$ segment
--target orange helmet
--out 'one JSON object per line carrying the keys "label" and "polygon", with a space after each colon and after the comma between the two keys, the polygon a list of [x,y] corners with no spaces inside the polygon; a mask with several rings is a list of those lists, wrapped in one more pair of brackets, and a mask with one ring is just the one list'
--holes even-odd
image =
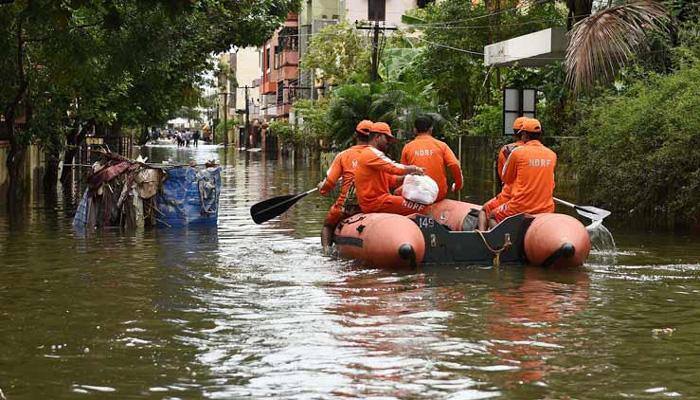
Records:
{"label": "orange helmet", "polygon": [[515,131],[519,131],[523,129],[523,126],[524,122],[529,118],[522,116],[517,118],[516,118],[513,123],[513,130]]}
{"label": "orange helmet", "polygon": [[357,125],[355,129],[355,132],[366,136],[369,136],[371,129],[373,125],[373,122],[369,120],[361,120]]}
{"label": "orange helmet", "polygon": [[542,133],[542,129],[539,120],[533,118],[529,118],[524,121],[521,130],[530,133]]}
{"label": "orange helmet", "polygon": [[383,122],[374,122],[370,130],[371,133],[378,133],[386,135],[388,137],[389,141],[395,141],[397,140],[392,134],[390,126],[387,123]]}

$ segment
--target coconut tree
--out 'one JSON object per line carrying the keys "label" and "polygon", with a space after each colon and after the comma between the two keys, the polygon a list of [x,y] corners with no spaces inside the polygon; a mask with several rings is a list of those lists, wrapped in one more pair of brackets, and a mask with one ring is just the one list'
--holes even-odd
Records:
{"label": "coconut tree", "polygon": [[[670,19],[663,5],[655,0],[634,0],[624,4],[608,7],[590,15],[593,0],[567,0],[570,21],[574,20],[575,24],[569,33],[570,41],[567,49],[565,62],[568,82],[575,91],[590,89],[598,81],[611,80],[618,69],[626,65],[634,55],[648,48],[650,34],[654,32],[666,32]],[[582,15],[576,13],[585,13],[581,19],[575,20]]]}

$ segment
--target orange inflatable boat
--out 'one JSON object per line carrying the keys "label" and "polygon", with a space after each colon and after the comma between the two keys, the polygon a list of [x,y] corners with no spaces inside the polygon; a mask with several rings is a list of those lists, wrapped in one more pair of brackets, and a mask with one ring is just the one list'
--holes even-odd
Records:
{"label": "orange inflatable boat", "polygon": [[480,206],[473,204],[446,199],[429,207],[423,215],[416,214],[408,217],[386,213],[359,214],[342,221],[335,230],[335,241],[340,257],[358,260],[366,264],[382,268],[398,268],[414,266],[421,264],[464,264],[491,265],[505,263],[540,265],[548,267],[571,267],[583,264],[588,256],[591,246],[588,233],[582,223],[570,216],[557,213],[532,215],[521,214],[509,217],[487,232],[474,231]]}

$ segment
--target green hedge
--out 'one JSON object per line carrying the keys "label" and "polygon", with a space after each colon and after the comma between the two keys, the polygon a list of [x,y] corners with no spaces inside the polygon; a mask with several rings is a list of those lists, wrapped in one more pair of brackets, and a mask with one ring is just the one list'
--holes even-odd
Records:
{"label": "green hedge", "polygon": [[583,118],[575,129],[585,138],[576,155],[576,162],[580,172],[579,177],[585,200],[608,207],[636,219],[657,221],[661,225],[691,225],[700,221],[700,62],[670,75],[656,76],[637,83],[624,93],[601,97],[587,110],[578,110]]}

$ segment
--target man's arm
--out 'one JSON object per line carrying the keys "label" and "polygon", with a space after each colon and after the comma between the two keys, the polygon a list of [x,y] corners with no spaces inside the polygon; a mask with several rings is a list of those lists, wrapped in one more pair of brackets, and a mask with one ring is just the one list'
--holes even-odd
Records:
{"label": "man's arm", "polygon": [[326,195],[333,189],[340,178],[342,174],[342,168],[341,159],[342,151],[334,159],[327,173],[327,177],[319,185],[319,193],[322,195]]}
{"label": "man's arm", "polygon": [[497,172],[499,177],[503,182],[503,168],[505,164],[505,162],[507,158],[506,151],[507,153],[506,146],[502,146],[500,150],[499,149],[497,164]]}
{"label": "man's arm", "polygon": [[445,164],[448,170],[449,169],[455,184],[453,189],[458,192],[463,186],[463,179],[461,167],[459,160],[456,157],[454,153],[450,148],[450,147],[444,144],[444,150],[443,148]]}
{"label": "man's arm", "polygon": [[520,153],[518,150],[522,147],[520,147],[513,149],[513,150],[508,157],[504,165],[502,173],[502,177],[504,184],[511,184],[515,181],[517,174],[517,168],[518,160]]}
{"label": "man's arm", "polygon": [[400,162],[405,165],[410,164],[410,162],[408,159],[410,142],[403,147],[401,157]]}
{"label": "man's arm", "polygon": [[418,174],[422,176],[423,172],[422,168],[411,165],[405,165],[396,162],[387,157],[384,153],[379,150],[372,147],[371,150],[375,156],[368,160],[366,164],[370,167],[376,170],[392,175]]}
{"label": "man's arm", "polygon": [[401,186],[403,183],[405,176],[394,175],[390,175],[389,180],[389,186],[391,190],[393,190]]}

